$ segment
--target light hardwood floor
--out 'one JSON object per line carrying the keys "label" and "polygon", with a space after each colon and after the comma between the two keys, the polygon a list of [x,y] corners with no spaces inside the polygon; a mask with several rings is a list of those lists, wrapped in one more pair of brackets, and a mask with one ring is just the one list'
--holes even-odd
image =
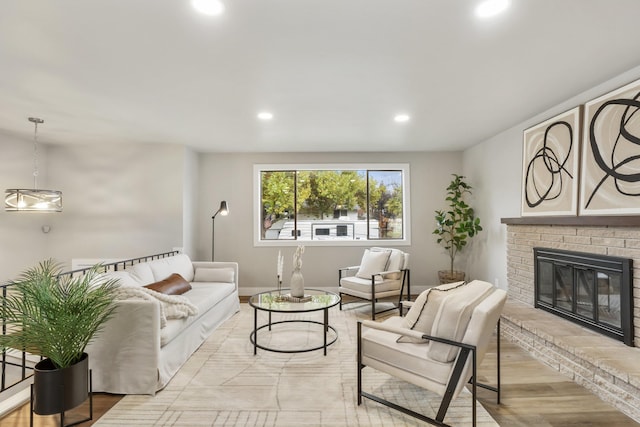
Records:
{"label": "light hardwood floor", "polygon": [[[640,425],[598,398],[587,390],[534,359],[517,346],[503,339],[501,344],[502,400],[500,405],[495,404],[495,394],[486,390],[480,389],[479,394],[482,404],[502,427],[514,426],[561,427],[578,426],[582,427],[599,426],[623,427]],[[0,427],[20,427],[29,426],[29,406],[25,405],[0,420]],[[99,393],[94,396],[94,422],[121,399],[121,396]],[[491,383],[495,382],[495,351],[489,351],[479,371],[479,380]],[[59,418],[55,416],[34,416],[34,427],[53,427],[59,425]],[[66,422],[86,416],[89,406],[85,404],[75,410],[68,412]],[[85,422],[81,426],[91,426],[93,422]]]}
{"label": "light hardwood floor", "polygon": [[[501,339],[501,370],[502,396],[500,405],[495,404],[495,394],[481,389],[478,394],[482,404],[502,427],[512,426],[558,427],[573,426],[587,427],[594,426],[627,427],[640,425],[608,404],[601,400],[588,390],[535,359],[515,344]],[[480,380],[491,382],[495,380],[495,352],[487,353],[479,371]]]}

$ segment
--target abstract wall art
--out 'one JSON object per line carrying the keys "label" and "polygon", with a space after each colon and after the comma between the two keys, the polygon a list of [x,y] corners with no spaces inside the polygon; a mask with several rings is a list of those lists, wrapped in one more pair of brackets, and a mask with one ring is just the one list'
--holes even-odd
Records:
{"label": "abstract wall art", "polygon": [[581,107],[576,107],[524,131],[522,194],[521,216],[564,215],[576,215],[578,203],[578,169],[580,134]]}
{"label": "abstract wall art", "polygon": [[580,206],[580,215],[628,215],[640,213],[640,79],[623,87],[593,100],[585,104],[585,119],[583,131]]}

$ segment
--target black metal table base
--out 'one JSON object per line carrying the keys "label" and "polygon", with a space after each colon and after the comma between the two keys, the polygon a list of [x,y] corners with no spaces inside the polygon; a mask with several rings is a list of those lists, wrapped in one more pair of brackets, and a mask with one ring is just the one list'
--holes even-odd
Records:
{"label": "black metal table base", "polygon": [[[271,322],[271,316],[269,316],[269,323],[257,327],[257,308],[254,311],[254,329],[250,335],[250,341],[254,346],[254,355],[257,355],[257,348],[258,348],[268,351],[282,353],[297,353],[308,352],[323,349],[325,357],[327,353],[327,347],[336,342],[338,337],[338,334],[335,328],[331,326],[326,322],[328,316],[325,312],[325,322],[322,322],[310,320],[286,320],[274,322]],[[323,326],[324,341],[322,345],[310,348],[296,349],[280,349],[264,346],[257,343],[257,332],[265,328],[271,329],[272,325],[283,324],[286,323],[308,323],[317,324]],[[327,339],[327,334],[330,329],[336,335],[329,342]]]}

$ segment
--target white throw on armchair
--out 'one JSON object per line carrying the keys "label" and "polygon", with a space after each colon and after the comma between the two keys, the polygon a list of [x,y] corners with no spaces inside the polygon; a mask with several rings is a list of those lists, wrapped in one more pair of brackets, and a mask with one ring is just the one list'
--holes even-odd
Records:
{"label": "white throw on armchair", "polygon": [[[506,298],[506,292],[496,288],[486,282],[475,281],[468,283],[462,282],[435,287],[423,292],[412,305],[406,317],[394,316],[380,323],[365,320],[358,322],[357,372],[358,406],[362,403],[363,396],[432,424],[443,426],[446,413],[451,401],[455,399],[469,380],[472,385],[472,411],[473,425],[476,426],[476,387],[479,386],[497,392],[497,399],[500,404],[500,383],[499,320]],[[434,419],[401,406],[362,390],[362,374],[366,367],[378,370],[443,396],[437,415]],[[477,366],[481,363],[496,325],[498,324],[497,387],[477,383]]]}
{"label": "white throw on armchair", "polygon": [[[345,294],[363,300],[371,300],[371,310],[372,320],[375,320],[376,314],[399,308],[403,293],[406,286],[406,298],[410,300],[410,283],[409,254],[396,249],[374,247],[370,249],[366,249],[360,265],[341,268],[339,270],[339,292],[341,297],[340,306],[341,311],[343,304],[341,295]],[[375,307],[377,300],[398,296],[398,305],[388,309],[377,312]]]}

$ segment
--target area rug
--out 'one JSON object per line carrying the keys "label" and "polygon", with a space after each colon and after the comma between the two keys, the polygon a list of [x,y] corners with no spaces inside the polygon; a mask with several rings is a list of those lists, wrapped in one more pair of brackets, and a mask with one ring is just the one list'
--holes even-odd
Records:
{"label": "area rug", "polygon": [[[277,353],[258,349],[256,356],[248,337],[253,326],[253,309],[247,304],[241,304],[241,310],[212,334],[180,370],[166,387],[154,396],[127,395],[93,425],[98,426],[284,426],[363,426],[423,426],[423,422],[367,399],[358,407],[356,395],[356,320],[369,317],[368,304],[339,311],[337,307],[330,309],[329,320],[339,336],[324,356],[322,350],[303,353]],[[371,369],[364,369],[363,389],[430,416],[436,412],[440,400],[439,396]],[[319,346],[322,342],[322,326],[311,323],[283,323],[259,332],[258,341],[262,345],[288,349]],[[465,390],[450,406],[445,422],[454,426],[471,426],[471,394]],[[299,319],[322,321],[322,311],[308,314],[273,315],[273,321]],[[498,425],[478,402],[477,407],[478,425],[484,427]],[[259,324],[266,323],[266,314],[259,312]]]}

